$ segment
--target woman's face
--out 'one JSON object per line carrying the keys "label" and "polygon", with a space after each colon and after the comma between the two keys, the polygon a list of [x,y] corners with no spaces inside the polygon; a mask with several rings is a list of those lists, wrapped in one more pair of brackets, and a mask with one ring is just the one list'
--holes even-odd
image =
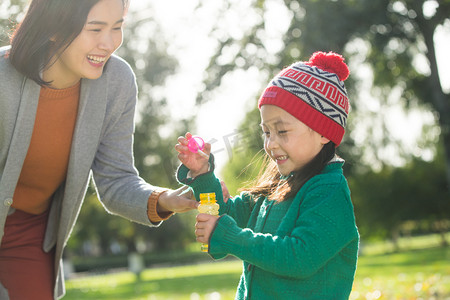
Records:
{"label": "woman's face", "polygon": [[59,89],[70,87],[77,83],[81,78],[96,79],[101,76],[106,62],[114,52],[122,44],[122,29],[124,14],[124,9],[122,0],[100,0],[97,4],[93,6],[88,15],[84,27],[80,33],[48,69],[43,72],[43,79],[46,81],[52,81],[51,87]]}

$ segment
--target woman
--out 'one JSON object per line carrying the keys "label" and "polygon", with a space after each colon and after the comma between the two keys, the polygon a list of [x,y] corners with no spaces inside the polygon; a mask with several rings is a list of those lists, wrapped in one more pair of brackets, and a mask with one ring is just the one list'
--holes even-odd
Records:
{"label": "woman", "polygon": [[139,177],[133,163],[132,145],[137,91],[134,74],[127,63],[112,53],[122,44],[122,27],[127,6],[127,0],[32,0],[26,16],[13,35],[10,47],[0,48],[0,198],[3,204],[0,208],[0,299],[54,299],[62,297],[64,293],[61,261],[63,250],[80,210],[90,176],[92,172],[99,197],[108,211],[139,223],[155,227],[174,212],[183,212],[194,208],[198,205],[181,190],[170,190],[152,186]]}

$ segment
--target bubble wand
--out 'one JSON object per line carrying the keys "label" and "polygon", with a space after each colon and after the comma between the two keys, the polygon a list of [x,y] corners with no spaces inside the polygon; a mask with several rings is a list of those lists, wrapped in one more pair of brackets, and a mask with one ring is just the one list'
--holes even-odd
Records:
{"label": "bubble wand", "polygon": [[209,159],[209,155],[208,155],[202,151],[204,149],[205,143],[203,139],[201,137],[197,136],[192,136],[192,137],[188,139],[188,149],[193,153],[197,153],[206,158],[207,159]]}

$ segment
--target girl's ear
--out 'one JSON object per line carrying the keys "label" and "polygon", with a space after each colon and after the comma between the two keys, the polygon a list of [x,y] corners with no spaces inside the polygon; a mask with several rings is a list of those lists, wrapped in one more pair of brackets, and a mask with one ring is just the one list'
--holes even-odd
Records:
{"label": "girl's ear", "polygon": [[331,141],[327,138],[323,136],[321,136],[321,144],[324,145],[328,143],[329,142]]}

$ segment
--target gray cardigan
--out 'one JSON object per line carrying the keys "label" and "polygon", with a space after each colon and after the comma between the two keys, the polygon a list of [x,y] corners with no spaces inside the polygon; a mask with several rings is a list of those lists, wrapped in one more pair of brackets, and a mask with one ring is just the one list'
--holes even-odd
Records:
{"label": "gray cardigan", "polygon": [[[140,178],[134,164],[132,149],[137,91],[134,73],[126,62],[114,55],[109,60],[101,77],[96,80],[82,79],[79,109],[71,150],[66,182],[54,194],[50,210],[49,221],[44,242],[44,250],[48,251],[56,244],[55,271],[56,277],[54,299],[64,296],[65,291],[62,273],[62,254],[80,210],[91,174],[92,173],[99,197],[109,212],[142,224],[154,226],[149,220],[147,214],[147,204],[149,196],[156,188]],[[0,243],[4,232],[4,224],[13,201],[13,196],[31,138],[40,90],[40,86],[16,71],[9,61],[6,54],[10,47],[2,47],[0,51],[0,234]],[[0,282],[0,295],[5,292]]]}

